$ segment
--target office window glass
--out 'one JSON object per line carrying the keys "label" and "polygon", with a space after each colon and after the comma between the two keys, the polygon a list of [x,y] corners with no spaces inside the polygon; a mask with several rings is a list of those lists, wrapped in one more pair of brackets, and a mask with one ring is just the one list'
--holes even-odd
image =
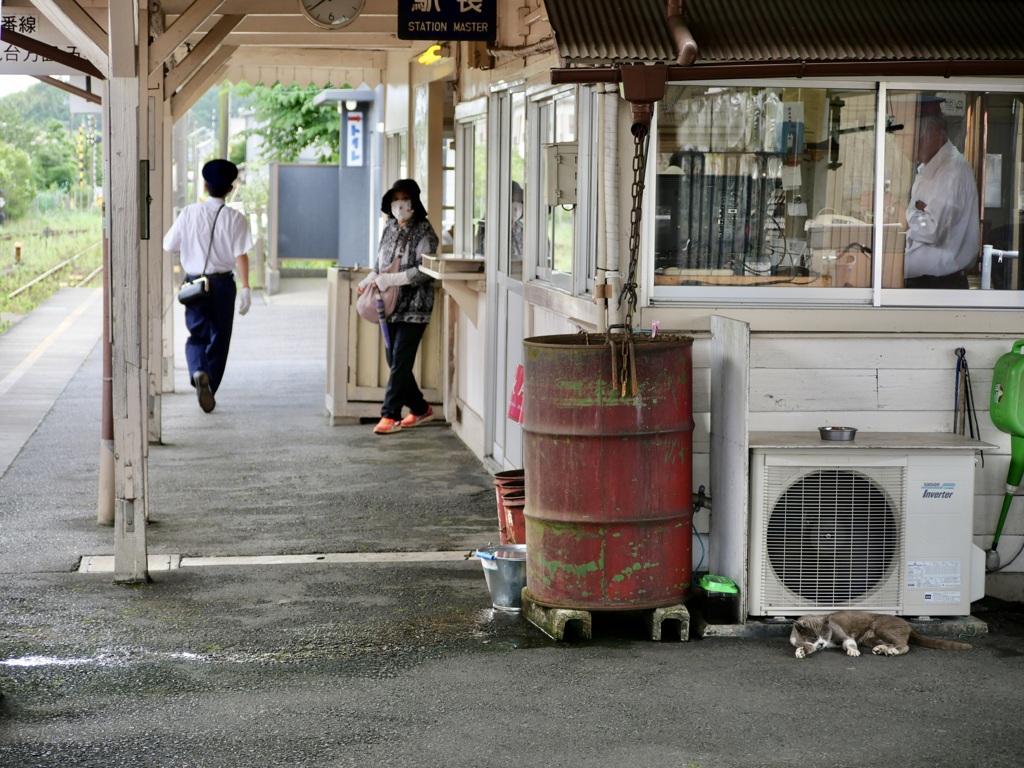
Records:
{"label": "office window glass", "polygon": [[902,269],[906,288],[993,291],[1017,291],[1024,285],[1017,256],[1021,240],[1022,184],[1022,98],[1019,94],[949,90],[889,90],[886,101],[892,122],[902,127],[887,145],[884,167],[884,224],[905,229],[907,241]]}
{"label": "office window glass", "polygon": [[558,179],[559,170],[566,160],[575,164],[577,150],[576,143],[577,116],[575,91],[570,91],[541,102],[538,108],[540,136],[539,141],[543,148],[542,159],[542,193],[541,210],[545,237],[541,244],[541,272],[550,279],[555,279],[555,273],[571,275],[573,260],[575,217],[575,188],[570,189]]}
{"label": "office window glass", "polygon": [[[866,288],[871,286],[877,94],[876,88],[828,88],[670,85],[660,104],[648,162],[655,163],[653,225],[655,286],[710,286],[834,288]],[[896,231],[885,239],[885,247],[900,248]]]}

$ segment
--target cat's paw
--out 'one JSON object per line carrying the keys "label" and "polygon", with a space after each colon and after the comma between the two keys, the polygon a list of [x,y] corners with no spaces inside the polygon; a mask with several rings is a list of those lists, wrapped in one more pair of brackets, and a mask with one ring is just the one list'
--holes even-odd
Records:
{"label": "cat's paw", "polygon": [[861,654],[859,650],[855,647],[848,647],[846,650],[847,655],[853,657],[859,657]]}
{"label": "cat's paw", "polygon": [[802,647],[798,647],[795,652],[796,659],[801,659],[805,658],[808,654],[806,648]]}
{"label": "cat's paw", "polygon": [[883,644],[879,644],[872,649],[872,652],[877,655],[884,655],[891,656],[900,655],[900,650],[895,646]]}

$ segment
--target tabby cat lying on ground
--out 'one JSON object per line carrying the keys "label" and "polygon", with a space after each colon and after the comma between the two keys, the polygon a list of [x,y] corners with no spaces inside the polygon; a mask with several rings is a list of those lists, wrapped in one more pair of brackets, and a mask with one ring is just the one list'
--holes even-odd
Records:
{"label": "tabby cat lying on ground", "polygon": [[858,611],[840,611],[829,614],[807,615],[798,618],[793,625],[790,641],[796,649],[795,656],[802,659],[818,650],[831,646],[844,648],[849,656],[859,656],[858,644],[871,648],[873,653],[879,655],[900,655],[909,652],[908,643],[936,649],[963,650],[971,649],[971,644],[935,639],[918,634],[906,620],[896,616]]}

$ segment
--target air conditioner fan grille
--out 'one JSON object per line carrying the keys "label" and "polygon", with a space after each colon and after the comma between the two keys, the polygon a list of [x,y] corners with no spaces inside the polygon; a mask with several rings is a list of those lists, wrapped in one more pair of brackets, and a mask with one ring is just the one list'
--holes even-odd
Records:
{"label": "air conditioner fan grille", "polygon": [[[831,468],[809,472],[786,486],[771,509],[766,531],[766,559],[781,585],[804,600],[823,606],[841,606],[858,601],[881,587],[902,554],[902,520],[890,496],[878,483],[857,471]],[[892,469],[898,483],[902,483],[902,470]]]}

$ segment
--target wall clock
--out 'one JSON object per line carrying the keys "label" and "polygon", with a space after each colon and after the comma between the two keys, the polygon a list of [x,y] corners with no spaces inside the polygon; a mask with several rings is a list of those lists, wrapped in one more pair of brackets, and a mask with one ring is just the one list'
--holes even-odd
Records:
{"label": "wall clock", "polygon": [[339,29],[346,26],[356,19],[363,8],[366,0],[298,0],[299,10],[312,24],[325,29]]}

